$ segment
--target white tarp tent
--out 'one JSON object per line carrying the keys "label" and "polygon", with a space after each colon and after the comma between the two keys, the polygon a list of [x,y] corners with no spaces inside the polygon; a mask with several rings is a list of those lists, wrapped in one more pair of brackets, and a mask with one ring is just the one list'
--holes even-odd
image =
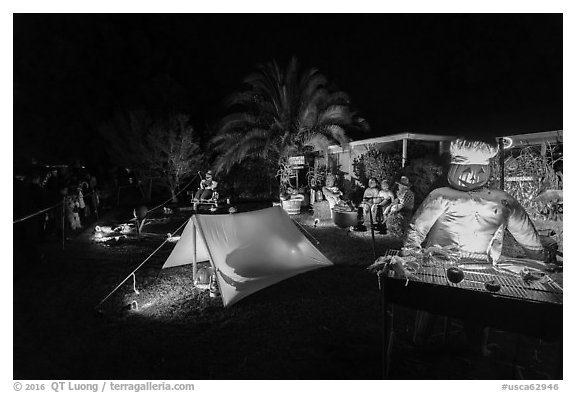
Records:
{"label": "white tarp tent", "polygon": [[178,242],[162,268],[166,268],[204,261],[209,261],[215,270],[224,305],[228,306],[251,294],[295,275],[332,264],[298,229],[284,210],[279,207],[273,207],[262,210],[244,213],[224,215],[195,215],[191,217]]}

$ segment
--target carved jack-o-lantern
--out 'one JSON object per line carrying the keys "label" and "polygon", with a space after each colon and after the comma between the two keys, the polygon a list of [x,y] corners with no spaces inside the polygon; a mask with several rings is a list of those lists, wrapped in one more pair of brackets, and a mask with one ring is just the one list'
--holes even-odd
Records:
{"label": "carved jack-o-lantern", "polygon": [[196,285],[208,285],[210,281],[210,273],[207,268],[203,267],[198,269],[196,279]]}
{"label": "carved jack-o-lantern", "polygon": [[451,160],[448,176],[448,182],[454,188],[463,191],[468,191],[480,188],[487,184],[490,176],[490,169],[489,162],[498,152],[498,148],[490,144],[480,141],[470,141],[463,139],[458,139],[451,142],[450,150]]}
{"label": "carved jack-o-lantern", "polygon": [[488,182],[490,175],[490,169],[488,165],[472,164],[461,165],[459,164],[451,164],[448,173],[448,181],[451,186],[459,190],[466,191],[474,190],[483,186]]}

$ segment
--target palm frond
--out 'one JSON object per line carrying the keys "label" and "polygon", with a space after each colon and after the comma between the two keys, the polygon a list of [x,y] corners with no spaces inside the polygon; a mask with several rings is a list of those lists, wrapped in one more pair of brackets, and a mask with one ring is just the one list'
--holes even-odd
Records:
{"label": "palm frond", "polygon": [[322,149],[334,143],[346,144],[348,140],[344,130],[354,126],[354,114],[349,105],[349,98],[346,93],[329,91],[326,78],[316,68],[300,71],[298,61],[293,57],[286,68],[281,69],[275,61],[260,65],[255,72],[243,79],[249,90],[230,96],[228,103],[239,109],[221,120],[216,137],[211,140],[211,145],[218,155],[215,169],[228,170],[238,163],[248,158],[263,158],[279,162],[284,157],[295,154],[301,154],[307,145]]}
{"label": "palm frond", "polygon": [[232,131],[240,130],[252,127],[257,124],[259,118],[249,113],[244,112],[240,113],[234,113],[227,116],[222,120],[220,124],[217,133],[226,133]]}
{"label": "palm frond", "polygon": [[320,115],[317,122],[321,125],[333,124],[331,123],[343,125],[350,124],[352,120],[348,107],[340,105],[332,105],[324,110]]}
{"label": "palm frond", "polygon": [[245,91],[235,93],[230,95],[225,98],[223,105],[228,108],[234,106],[234,105],[247,106],[255,105],[256,101],[256,97],[255,93],[251,90]]}
{"label": "palm frond", "polygon": [[333,124],[322,128],[322,134],[327,136],[336,142],[340,145],[344,147],[349,143],[349,139],[346,134],[346,132],[344,128],[338,125]]}

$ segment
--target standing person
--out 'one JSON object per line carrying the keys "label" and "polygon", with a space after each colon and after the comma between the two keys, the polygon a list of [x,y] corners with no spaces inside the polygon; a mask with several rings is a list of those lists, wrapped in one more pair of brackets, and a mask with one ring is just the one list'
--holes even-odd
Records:
{"label": "standing person", "polygon": [[65,195],[64,202],[65,214],[67,222],[69,229],[73,230],[81,229],[82,227],[79,215],[80,209],[80,205],[78,196],[77,191],[77,187],[74,185],[70,185],[64,188]]}
{"label": "standing person", "polygon": [[407,176],[401,176],[400,180],[397,183],[398,189],[397,196],[387,210],[385,222],[388,230],[388,233],[398,238],[402,238],[412,217],[412,213],[414,208],[414,194],[410,189],[412,185]]}
{"label": "standing person", "polygon": [[211,169],[205,173],[205,178],[200,183],[200,187],[196,193],[194,199],[195,202],[203,200],[207,200],[211,199],[216,188],[218,184],[213,178]]}
{"label": "standing person", "polygon": [[65,236],[66,232],[66,227],[69,220],[68,207],[69,198],[68,197],[68,187],[62,184],[58,187],[59,191],[59,202],[54,210],[54,228],[56,232],[57,238],[60,242]]}
{"label": "standing person", "polygon": [[91,209],[94,213],[96,217],[97,219],[98,217],[98,210],[100,206],[100,204],[98,184],[96,176],[92,175],[91,175],[89,179],[90,200],[91,202]]}
{"label": "standing person", "polygon": [[81,181],[78,185],[77,190],[77,194],[79,205],[79,211],[80,219],[86,221],[88,217],[90,214],[90,210],[89,205],[86,204],[84,198],[84,190],[88,188],[88,183],[84,181]]}
{"label": "standing person", "polygon": [[379,192],[377,179],[374,177],[370,177],[368,184],[368,188],[364,191],[362,203],[360,205],[363,211],[364,225],[370,225],[370,214],[372,207],[378,204],[381,200],[378,195]]}
{"label": "standing person", "polygon": [[45,190],[46,200],[47,206],[52,206],[59,205],[56,209],[49,210],[47,214],[46,231],[46,235],[53,235],[55,234],[58,239],[60,236],[61,220],[62,214],[61,205],[62,201],[61,188],[61,180],[57,168],[52,168],[50,172],[45,177],[42,183]]}
{"label": "standing person", "polygon": [[[42,186],[42,181],[40,173],[34,172],[31,178],[30,184],[28,188],[30,195],[30,199],[32,202],[31,208],[31,212],[36,212],[48,207],[46,200],[47,199],[45,190]],[[47,215],[49,213],[43,213],[32,219],[35,223],[37,233],[35,234],[42,238],[45,234],[46,229]]]}

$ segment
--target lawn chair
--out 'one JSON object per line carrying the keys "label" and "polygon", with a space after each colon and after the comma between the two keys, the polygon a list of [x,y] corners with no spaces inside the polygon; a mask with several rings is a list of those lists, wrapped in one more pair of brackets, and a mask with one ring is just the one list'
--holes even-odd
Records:
{"label": "lawn chair", "polygon": [[191,203],[193,206],[193,210],[196,211],[202,207],[206,207],[208,206],[211,211],[215,211],[219,208],[225,205],[229,205],[230,203],[229,198],[225,199],[221,198],[219,193],[216,191],[213,192],[211,198],[207,199],[195,200],[194,196],[194,192],[190,191],[187,194],[191,196]]}

